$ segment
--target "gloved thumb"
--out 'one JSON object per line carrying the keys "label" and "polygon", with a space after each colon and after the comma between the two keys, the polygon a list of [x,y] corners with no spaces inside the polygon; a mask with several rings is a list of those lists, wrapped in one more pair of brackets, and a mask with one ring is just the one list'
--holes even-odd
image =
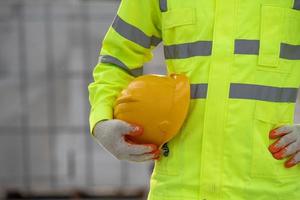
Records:
{"label": "gloved thumb", "polygon": [[131,131],[124,135],[126,137],[124,137],[126,142],[130,144],[137,144],[134,142],[136,137],[141,136],[143,133],[143,128],[140,126],[131,124],[132,128],[133,127],[132,131]]}
{"label": "gloved thumb", "polygon": [[135,137],[139,136],[143,134],[143,128],[140,126],[131,124],[132,128],[133,127],[132,131],[130,131],[130,132],[126,134],[126,136]]}

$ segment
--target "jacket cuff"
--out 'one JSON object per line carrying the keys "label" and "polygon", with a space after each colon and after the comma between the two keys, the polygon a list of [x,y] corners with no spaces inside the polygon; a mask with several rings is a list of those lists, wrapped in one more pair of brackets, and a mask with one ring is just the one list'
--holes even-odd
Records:
{"label": "jacket cuff", "polygon": [[113,110],[111,106],[103,105],[97,105],[96,107],[92,108],[90,114],[89,118],[90,128],[90,132],[93,136],[93,130],[96,124],[101,121],[106,120],[113,119]]}

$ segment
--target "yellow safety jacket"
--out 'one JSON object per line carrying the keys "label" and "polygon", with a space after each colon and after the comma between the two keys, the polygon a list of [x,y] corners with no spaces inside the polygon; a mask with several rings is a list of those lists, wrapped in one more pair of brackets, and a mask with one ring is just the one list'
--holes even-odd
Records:
{"label": "yellow safety jacket", "polygon": [[120,91],[136,76],[141,73],[143,64],[152,59],[152,49],[161,42],[164,46],[165,62],[169,73],[184,73],[189,77],[191,84],[191,104],[188,117],[180,133],[168,143],[169,153],[156,162],[152,179],[148,200],[300,200],[300,165],[290,169],[283,168],[283,160],[275,160],[267,148],[272,142],[268,136],[271,129],[283,124],[292,124],[294,114],[297,91],[300,85],[300,0],[122,0],[117,14],[102,43],[99,62],[94,71],[94,81],[89,87],[92,108],[90,118],[91,130],[98,121],[112,118],[113,104]]}

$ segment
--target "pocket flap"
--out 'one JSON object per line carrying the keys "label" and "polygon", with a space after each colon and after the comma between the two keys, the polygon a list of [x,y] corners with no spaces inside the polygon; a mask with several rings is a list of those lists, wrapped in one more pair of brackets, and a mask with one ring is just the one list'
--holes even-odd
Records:
{"label": "pocket flap", "polygon": [[256,106],[254,115],[255,119],[266,122],[276,125],[284,124],[288,123],[292,123],[293,121],[294,116],[293,116],[295,108],[295,104],[293,103],[273,103],[269,102],[259,101],[260,102],[256,102]]}
{"label": "pocket flap", "polygon": [[193,24],[196,22],[196,13],[194,8],[183,8],[181,9],[176,9],[167,11],[162,13],[163,23],[163,28],[166,29],[184,25],[188,25]]}

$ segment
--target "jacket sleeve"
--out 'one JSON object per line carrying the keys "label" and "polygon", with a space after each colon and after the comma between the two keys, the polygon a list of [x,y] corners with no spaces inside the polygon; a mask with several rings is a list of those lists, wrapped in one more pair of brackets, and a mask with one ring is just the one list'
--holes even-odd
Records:
{"label": "jacket sleeve", "polygon": [[98,63],[94,69],[93,74],[94,81],[89,86],[89,99],[91,106],[90,116],[89,120],[91,133],[96,123],[102,120],[113,118],[113,111],[114,103],[121,90],[125,88],[135,77],[141,75],[142,73],[143,64],[151,60],[153,56],[152,51],[161,41],[161,15],[158,3],[158,0],[122,0],[120,4],[116,15],[103,40]]}

